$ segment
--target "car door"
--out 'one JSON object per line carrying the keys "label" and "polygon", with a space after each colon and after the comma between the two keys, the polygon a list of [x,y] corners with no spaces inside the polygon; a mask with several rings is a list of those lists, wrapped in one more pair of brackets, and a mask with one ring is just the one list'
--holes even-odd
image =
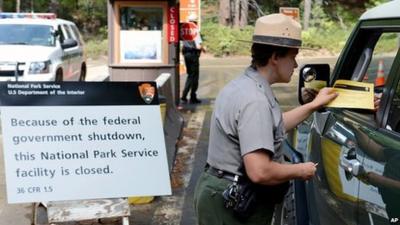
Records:
{"label": "car door", "polygon": [[[81,52],[78,44],[78,46],[67,48],[64,49],[64,55],[63,59],[67,62],[68,66],[64,72],[64,79],[67,80],[78,80],[80,73],[80,63],[77,59],[79,58],[79,54],[81,54]],[[61,26],[64,34],[65,39],[71,39],[76,40],[73,34],[73,32],[67,24],[64,24]]]}
{"label": "car door", "polygon": [[314,205],[309,208],[311,221],[315,224],[333,225],[338,224],[355,224],[358,216],[357,212],[358,202],[358,187],[361,181],[349,175],[352,175],[343,168],[341,164],[344,158],[351,162],[352,159],[356,160],[362,152],[360,149],[354,128],[347,125],[351,122],[357,122],[364,125],[373,126],[373,124],[369,124],[370,116],[364,116],[361,121],[359,115],[353,115],[340,109],[329,109],[328,111],[315,113],[310,135],[309,154],[309,161],[318,163],[315,179],[307,183],[307,194],[309,199],[314,199]]}
{"label": "car door", "polygon": [[359,203],[360,220],[360,224],[382,225],[383,224],[398,224],[400,219],[400,81],[400,53],[398,53],[392,65],[385,88],[384,87],[381,105],[381,126],[377,129],[370,129],[366,127],[361,129],[367,139],[367,143],[364,149],[365,157],[361,159],[362,167],[362,172],[361,177],[363,181],[360,185],[359,189],[360,205]]}
{"label": "car door", "polygon": [[[308,196],[314,200],[315,206],[308,211],[318,210],[318,214],[310,212],[310,218],[313,224],[381,224],[388,224],[385,202],[378,187],[371,184],[369,175],[378,179],[384,177],[385,165],[385,158],[383,153],[375,149],[372,143],[372,137],[388,140],[391,145],[391,150],[396,144],[396,138],[382,127],[385,116],[384,112],[392,83],[388,79],[389,75],[398,73],[398,63],[393,63],[399,60],[397,55],[398,45],[399,20],[376,20],[360,22],[344,50],[331,77],[331,85],[338,79],[354,80],[372,83],[379,81],[379,85],[375,89],[376,93],[383,92],[381,107],[377,112],[372,110],[329,108],[322,112],[318,112],[313,115],[313,122],[310,135],[309,160],[318,163],[316,178],[307,184]],[[386,84],[382,86],[382,79]]]}
{"label": "car door", "polygon": [[[74,37],[78,44],[78,49],[74,57],[74,60],[76,71],[78,78],[81,76],[82,72],[85,68],[82,67],[86,67],[84,66],[86,57],[84,53],[84,42],[82,37],[76,25],[74,24],[70,24],[69,27]],[[84,73],[86,72],[85,70]]]}
{"label": "car door", "polygon": [[68,29],[72,39],[73,39],[77,42],[77,46],[75,47],[74,48],[74,53],[71,60],[72,65],[74,73],[74,80],[78,80],[81,73],[81,69],[83,60],[83,43],[78,31],[75,25],[71,24],[68,24],[67,26],[67,30]]}

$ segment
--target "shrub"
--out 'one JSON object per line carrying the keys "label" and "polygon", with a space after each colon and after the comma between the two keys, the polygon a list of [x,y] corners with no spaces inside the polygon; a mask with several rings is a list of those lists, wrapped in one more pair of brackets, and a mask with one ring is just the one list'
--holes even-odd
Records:
{"label": "shrub", "polygon": [[[202,27],[202,33],[204,44],[207,48],[208,52],[218,57],[233,55],[249,55],[251,43],[239,41],[242,40],[252,40],[253,26],[248,26],[243,29],[238,29],[226,27],[215,23],[205,22]],[[347,39],[352,29],[344,29],[337,23],[330,21],[324,21],[326,22],[320,23],[318,27],[312,27],[307,30],[302,32],[303,46],[318,49],[325,49],[333,53],[339,53],[344,46]]]}
{"label": "shrub", "polygon": [[108,52],[108,41],[107,39],[99,40],[96,38],[94,39],[90,39],[86,40],[85,45],[85,50],[88,58],[96,59],[102,56],[107,56]]}
{"label": "shrub", "polygon": [[201,32],[204,40],[204,45],[207,47],[208,51],[216,56],[241,55],[249,54],[249,43],[240,41],[238,40],[251,40],[253,28],[249,26],[243,29],[234,29],[220,25],[215,23],[206,22],[203,23]]}
{"label": "shrub", "polygon": [[332,24],[334,23],[328,25],[321,28],[316,28],[314,27],[302,32],[303,42],[303,46],[312,48],[316,48],[318,49],[322,48],[334,53],[339,53],[345,45],[347,39],[350,34],[350,30],[345,30],[341,28],[336,24]]}

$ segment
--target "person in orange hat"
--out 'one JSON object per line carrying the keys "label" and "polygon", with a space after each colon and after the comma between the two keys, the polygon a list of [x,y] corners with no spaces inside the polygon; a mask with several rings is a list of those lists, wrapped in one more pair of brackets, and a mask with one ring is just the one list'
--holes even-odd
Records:
{"label": "person in orange hat", "polygon": [[196,185],[194,199],[195,211],[200,225],[215,225],[219,224],[240,225],[248,224],[255,225],[270,224],[276,202],[281,202],[288,188],[288,181],[295,179],[307,180],[312,178],[316,170],[316,163],[310,162],[294,164],[283,164],[283,156],[280,146],[285,136],[285,132],[295,127],[312,113],[327,104],[337,96],[330,87],[321,89],[314,100],[288,112],[282,113],[271,87],[275,83],[287,83],[291,80],[294,70],[297,66],[296,57],[301,46],[301,27],[299,23],[289,17],[282,14],[271,14],[257,19],[254,31],[251,50],[252,64],[245,70],[243,74],[226,85],[216,98],[214,110],[211,120],[207,164]]}

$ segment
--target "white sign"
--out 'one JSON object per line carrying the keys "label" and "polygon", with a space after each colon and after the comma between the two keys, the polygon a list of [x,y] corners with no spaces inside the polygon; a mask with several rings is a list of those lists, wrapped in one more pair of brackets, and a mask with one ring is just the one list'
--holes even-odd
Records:
{"label": "white sign", "polygon": [[[87,199],[139,196],[171,195],[168,166],[159,105],[158,104],[140,105],[109,105],[35,106],[1,106],[1,122],[2,126],[8,202],[12,203]],[[91,90],[83,90],[81,94],[84,95],[88,92],[93,91],[93,86]],[[111,88],[108,96],[114,93]],[[46,91],[42,87],[41,94]],[[77,93],[71,89],[69,93]],[[136,91],[137,87],[129,89]]]}
{"label": "white sign", "polygon": [[122,63],[162,63],[162,54],[161,50],[162,40],[162,31],[140,31],[130,30],[128,31],[120,31],[120,58]]}

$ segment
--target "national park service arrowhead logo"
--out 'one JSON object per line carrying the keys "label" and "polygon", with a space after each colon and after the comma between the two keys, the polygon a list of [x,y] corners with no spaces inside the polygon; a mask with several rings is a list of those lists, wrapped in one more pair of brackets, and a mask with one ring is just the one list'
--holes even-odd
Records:
{"label": "national park service arrowhead logo", "polygon": [[150,104],[153,100],[155,92],[155,87],[153,86],[149,83],[142,83],[138,88],[142,98],[145,102],[146,104]]}

